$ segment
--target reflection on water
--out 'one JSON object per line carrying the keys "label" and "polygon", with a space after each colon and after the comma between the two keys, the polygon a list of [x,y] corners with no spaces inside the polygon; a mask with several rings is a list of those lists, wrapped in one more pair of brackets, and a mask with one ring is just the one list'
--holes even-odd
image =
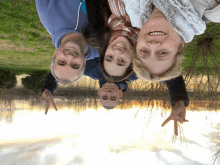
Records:
{"label": "reflection on water", "polygon": [[[23,164],[27,159],[31,161],[38,162],[37,164],[92,164],[103,164],[104,159],[116,159],[115,155],[120,155],[119,161],[124,162],[118,164],[148,164],[150,160],[153,164],[174,164],[178,162],[182,164],[211,164],[210,157],[218,151],[217,143],[212,143],[211,154],[208,145],[210,140],[219,141],[215,133],[215,138],[209,134],[219,121],[220,116],[214,111],[219,111],[219,88],[214,93],[208,85],[203,85],[208,81],[205,79],[192,79],[187,85],[190,103],[187,109],[187,113],[186,117],[190,123],[184,123],[179,129],[179,136],[175,137],[173,131],[173,123],[170,121],[164,129],[160,126],[163,121],[168,116],[171,109],[167,89],[162,83],[147,83],[140,80],[129,84],[129,90],[125,93],[118,106],[113,110],[105,110],[99,102],[99,98],[97,94],[98,82],[84,77],[82,80],[88,83],[65,87],[61,87],[55,92],[54,97],[55,102],[59,111],[57,112],[51,107],[47,115],[43,115],[46,107],[40,104],[41,95],[38,95],[19,86],[13,89],[0,91],[0,128],[1,134],[0,141],[0,145],[4,158],[0,158],[0,164],[5,164],[5,159],[12,160],[8,164],[13,164],[15,160]],[[201,156],[195,155],[199,151]],[[176,141],[174,146],[170,143]],[[89,155],[94,155],[92,160]],[[116,163],[109,161],[112,165]],[[28,144],[23,142],[28,140]],[[145,160],[147,154],[148,161]]]}
{"label": "reflection on water", "polygon": [[[157,108],[155,109],[162,108],[164,113],[160,114],[163,115],[167,112],[167,110],[171,109],[169,97],[167,89],[162,83],[148,83],[141,80],[133,82],[129,84],[129,89],[124,95],[123,99],[120,99],[120,102],[116,109],[124,110],[127,109],[134,109],[138,110],[137,113],[142,109],[146,108],[150,109]],[[59,110],[65,109],[74,110],[76,113],[84,111],[89,108],[95,108],[93,109],[103,108],[99,102],[99,97],[97,94],[97,82],[85,76],[76,83],[65,88],[61,86],[55,93],[54,96],[55,102]],[[17,88],[12,89],[8,90],[0,90],[1,114],[1,120],[4,120],[8,122],[12,122],[12,117],[15,110],[22,109],[44,111],[45,108],[46,107],[40,104],[40,100],[41,96],[34,93],[25,89],[18,85]],[[202,90],[199,90],[198,86],[200,87],[207,82],[207,78],[202,77],[198,78],[191,79],[187,86],[190,102],[187,110],[218,110],[219,104],[219,93],[217,89],[215,93],[213,93],[208,86],[203,86]],[[20,85],[20,79],[25,76],[20,76],[17,81]],[[84,87],[90,86],[91,87],[88,89]],[[49,112],[54,109],[51,108]],[[136,88],[137,90],[133,90]]]}
{"label": "reflection on water", "polygon": [[[98,108],[97,110],[91,109],[84,111],[79,114],[69,110],[63,110],[59,112],[52,111],[46,115],[38,111],[26,111],[28,110],[15,111],[14,121],[10,125],[0,121],[0,128],[1,132],[0,141],[1,153],[0,164],[11,164],[18,162],[21,164],[27,164],[31,162],[37,162],[37,164],[49,165],[54,164],[76,164],[76,162],[82,162],[86,165],[95,164],[99,165],[106,164],[126,164],[131,165],[136,164],[140,165],[149,164],[160,164],[164,165],[171,164],[211,164],[211,155],[207,146],[209,139],[206,135],[218,121],[220,116],[215,112],[201,111],[199,112],[187,111],[187,118],[190,122],[182,125],[184,135],[185,139],[182,143],[177,139],[176,143],[172,145],[171,141],[173,134],[173,123],[168,123],[166,127],[161,128],[161,123],[167,116],[161,117],[162,109],[154,109],[150,121],[146,128],[147,118],[149,114],[145,111],[140,111],[135,119],[136,109],[131,109],[123,111],[115,109],[110,111]],[[206,116],[212,117],[212,121],[206,120]]]}

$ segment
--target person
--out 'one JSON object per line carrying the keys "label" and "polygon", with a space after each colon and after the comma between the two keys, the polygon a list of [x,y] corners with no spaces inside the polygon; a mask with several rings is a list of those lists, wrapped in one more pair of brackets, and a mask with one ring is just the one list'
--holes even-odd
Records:
{"label": "person", "polygon": [[86,66],[86,60],[93,59],[96,57],[100,57],[98,51],[90,46],[85,40],[81,32],[83,28],[84,24],[88,23],[86,8],[84,0],[67,0],[63,1],[55,0],[36,0],[36,6],[39,17],[43,25],[52,36],[52,42],[56,48],[53,54],[51,65],[51,72],[54,77],[58,81],[62,83],[68,83],[76,81],[82,76]]}
{"label": "person", "polygon": [[205,23],[212,21],[213,22],[220,22],[220,8],[219,1],[207,0],[209,1],[193,0],[187,0],[183,1],[179,0],[137,0],[139,1],[122,0],[125,6],[126,11],[130,18],[132,26],[135,27],[141,28],[137,41],[137,43],[134,47],[136,53],[134,55],[132,60],[133,64],[133,69],[140,78],[151,81],[157,81],[166,80],[177,76],[181,74],[181,62],[183,58],[185,43],[191,42],[194,36],[204,33],[206,27]]}
{"label": "person", "polygon": [[[83,32],[84,36],[92,46],[99,49],[100,59],[100,65],[103,75],[107,80],[117,82],[121,81],[127,78],[133,73],[131,60],[132,60],[133,49],[133,45],[135,44],[139,30],[139,29],[132,27],[129,18],[125,12],[117,13],[110,1],[110,6],[107,1],[102,1],[102,8],[96,14],[105,17],[102,21],[102,28],[103,32],[101,36],[100,33],[97,33],[97,28],[99,32],[99,26],[100,22],[96,23],[91,22],[94,30],[92,32],[90,27],[88,24],[89,30],[84,30],[87,32]],[[87,0],[91,3],[96,3],[96,1],[92,0]],[[89,17],[94,14],[88,14],[88,18]],[[94,38],[96,38],[96,42],[94,42]],[[110,10],[110,14],[109,11],[107,11]]]}
{"label": "person", "polygon": [[[85,70],[84,75],[88,76],[93,79],[98,80],[99,80],[99,85],[100,87],[97,93],[100,97],[100,102],[104,108],[108,109],[112,109],[113,108],[119,103],[119,99],[123,97],[123,93],[127,91],[128,85],[127,83],[138,79],[136,75],[134,73],[129,76],[130,77],[120,82],[115,83],[107,81],[105,77],[102,75],[101,70],[99,64],[99,58],[94,58],[96,59],[89,60],[86,62],[86,66]],[[50,99],[52,99],[52,94],[54,93],[58,86],[58,84],[52,74],[49,74],[46,81],[45,80],[44,85],[42,91],[42,103],[46,103],[47,97],[51,98],[48,100],[47,107],[49,103],[50,104],[51,104],[55,107],[54,101]]]}
{"label": "person", "polygon": [[[135,73],[131,74],[128,79],[116,83],[108,82],[102,74],[101,71],[99,64],[99,60],[100,59],[96,58],[95,59],[87,61],[86,68],[84,74],[85,75],[90,77],[90,78],[99,80],[99,85],[100,87],[97,93],[100,97],[100,102],[104,108],[109,109],[111,109],[115,107],[119,102],[119,97],[123,98],[123,93],[127,91],[128,86],[127,83],[130,82],[137,80],[138,78]],[[174,107],[177,102],[182,101],[184,102],[184,106],[187,107],[189,103],[188,95],[186,89],[184,81],[182,76],[180,76],[176,78],[168,81],[163,82],[168,88],[169,93],[171,102],[171,106]],[[49,74],[46,81],[45,80],[44,85],[42,91],[42,96],[41,101],[43,104],[47,104],[45,114],[47,114],[49,107],[49,105],[52,105],[57,111],[57,109],[53,100],[52,95],[54,93],[58,86],[54,77],[50,74]]]}

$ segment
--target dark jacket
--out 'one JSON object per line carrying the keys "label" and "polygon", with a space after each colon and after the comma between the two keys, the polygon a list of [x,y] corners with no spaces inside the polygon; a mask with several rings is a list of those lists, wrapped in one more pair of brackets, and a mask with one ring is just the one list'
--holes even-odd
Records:
{"label": "dark jacket", "polygon": [[[182,76],[178,76],[180,77],[166,81],[163,81],[163,83],[167,86],[169,93],[171,102],[171,106],[173,107],[177,101],[181,101],[181,100],[185,102],[185,106],[188,106],[189,102],[188,94],[187,93],[185,84]],[[99,64],[99,58],[96,58],[92,60],[87,60],[86,64],[86,68],[84,74],[85,75],[90,77],[90,78],[99,80],[99,85],[101,88],[103,84],[106,83],[106,80],[102,74],[101,71]],[[56,89],[57,89],[58,85],[55,80],[51,73],[50,73],[47,78],[47,79],[44,83],[43,87],[42,92],[46,89],[47,89],[53,94]],[[123,81],[116,83],[118,85],[119,89],[123,91],[124,92],[127,90],[128,86],[127,82],[131,82],[138,79],[138,78],[134,72],[130,77]]]}

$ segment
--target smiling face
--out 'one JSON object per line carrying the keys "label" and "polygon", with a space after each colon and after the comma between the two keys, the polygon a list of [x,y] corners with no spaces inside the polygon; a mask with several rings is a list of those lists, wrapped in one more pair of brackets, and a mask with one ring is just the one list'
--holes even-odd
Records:
{"label": "smiling face", "polygon": [[105,107],[112,107],[112,108],[116,106],[118,104],[119,98],[119,97],[123,97],[123,93],[118,87],[115,83],[107,83],[103,84],[102,88],[100,88],[97,92],[98,95],[100,95],[100,100],[101,104]]}
{"label": "smiling face", "polygon": [[132,58],[132,46],[128,39],[126,37],[120,36],[110,43],[105,53],[104,62],[104,68],[109,75],[114,76],[121,76],[125,73],[126,69],[130,66]]}
{"label": "smiling face", "polygon": [[184,47],[184,43],[181,38],[175,30],[171,28],[171,27],[168,21],[165,17],[162,12],[155,8],[149,19],[142,27],[139,34],[137,41],[136,52],[139,59],[143,62],[150,73],[154,75],[158,75],[162,74],[171,68],[175,63],[175,57],[179,47],[181,45],[182,49]]}
{"label": "smiling face", "polygon": [[54,74],[55,74],[57,78],[62,79],[73,81],[79,77],[82,71],[86,64],[86,60],[84,56],[85,53],[87,52],[88,48],[87,44],[80,33],[74,33],[64,37],[61,42],[61,44],[58,50],[55,50],[54,55],[53,55],[55,59],[54,68]]}

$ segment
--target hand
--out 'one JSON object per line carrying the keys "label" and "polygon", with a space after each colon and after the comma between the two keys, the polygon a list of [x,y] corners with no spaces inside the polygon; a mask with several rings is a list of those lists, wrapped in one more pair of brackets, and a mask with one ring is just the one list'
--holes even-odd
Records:
{"label": "hand", "polygon": [[178,131],[177,122],[178,121],[182,124],[184,122],[188,122],[188,120],[185,120],[186,112],[186,108],[184,102],[185,101],[178,101],[172,109],[172,111],[169,117],[163,122],[161,126],[163,127],[164,126],[171,120],[174,120],[174,131],[176,136],[178,135]]}
{"label": "hand", "polygon": [[54,107],[57,112],[58,110],[54,102],[51,92],[49,90],[45,89],[43,93],[42,92],[41,103],[44,104],[46,103],[47,104],[45,112],[45,116],[47,114],[50,104]]}

